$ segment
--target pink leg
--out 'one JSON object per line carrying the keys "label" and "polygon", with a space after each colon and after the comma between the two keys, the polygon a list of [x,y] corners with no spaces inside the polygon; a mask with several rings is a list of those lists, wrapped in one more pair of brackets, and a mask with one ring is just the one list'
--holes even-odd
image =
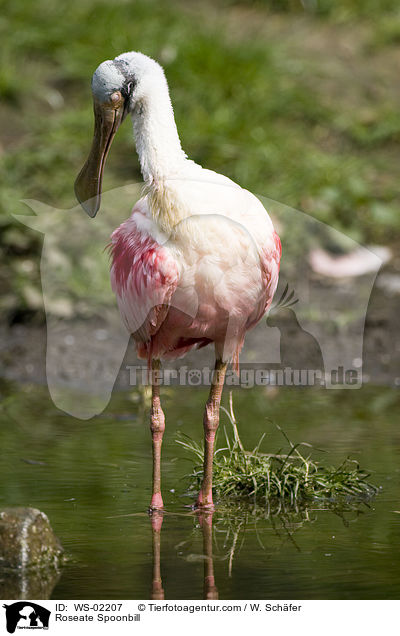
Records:
{"label": "pink leg", "polygon": [[163,436],[165,428],[165,418],[161,407],[160,398],[160,381],[159,372],[161,365],[160,360],[152,360],[152,395],[151,418],[150,426],[152,435],[153,457],[153,486],[152,497],[150,505],[150,510],[163,509],[163,502],[161,494],[161,448]]}
{"label": "pink leg", "polygon": [[212,487],[212,476],[213,464],[214,444],[216,432],[219,424],[219,411],[227,364],[217,359],[212,382],[209,397],[205,407],[203,422],[204,428],[204,468],[202,485],[196,504],[199,507],[213,508]]}

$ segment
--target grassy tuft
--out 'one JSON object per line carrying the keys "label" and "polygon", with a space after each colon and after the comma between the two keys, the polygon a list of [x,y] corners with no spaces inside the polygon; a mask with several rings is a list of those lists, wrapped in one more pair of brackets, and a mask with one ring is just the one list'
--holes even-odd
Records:
{"label": "grassy tuft", "polygon": [[[311,452],[303,455],[299,449],[304,447],[310,449],[310,445],[304,442],[293,444],[278,425],[289,448],[286,452],[280,451],[274,455],[260,451],[264,434],[253,451],[246,451],[240,439],[231,403],[230,413],[224,409],[228,416],[233,430],[230,436],[224,427],[225,445],[217,449],[214,456],[213,485],[215,493],[221,500],[252,501],[256,503],[266,503],[272,500],[284,500],[292,505],[318,500],[334,503],[356,500],[364,500],[378,493],[378,488],[367,481],[369,474],[360,468],[357,460],[346,458],[339,467],[324,466],[311,457]],[[195,456],[195,466],[189,477],[191,490],[199,489],[203,475],[204,447],[180,432],[177,442]]]}

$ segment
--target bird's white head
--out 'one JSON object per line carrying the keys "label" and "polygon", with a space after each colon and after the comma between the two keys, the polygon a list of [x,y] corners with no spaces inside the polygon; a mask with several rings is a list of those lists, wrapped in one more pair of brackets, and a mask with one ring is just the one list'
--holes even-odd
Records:
{"label": "bird's white head", "polygon": [[116,92],[121,94],[124,99],[124,107],[126,112],[133,112],[136,105],[149,97],[153,93],[152,88],[157,87],[161,84],[167,84],[162,67],[153,59],[139,52],[129,52],[121,55],[112,60],[107,60],[98,66],[92,77],[92,90],[94,99],[103,104],[108,104]]}
{"label": "bird's white head", "polygon": [[[172,116],[172,123],[170,122],[171,141],[177,143],[182,153],[173,118],[172,108],[169,97],[167,84],[162,67],[150,57],[138,52],[129,52],[121,55],[112,60],[107,60],[99,65],[92,77],[92,88],[95,122],[94,136],[89,156],[75,182],[75,193],[83,208],[91,217],[95,216],[100,206],[103,171],[107,155],[116,132],[127,114],[131,114],[135,125],[139,122],[135,130],[137,145],[143,172],[148,172],[148,165],[152,159],[149,155],[154,144],[154,140],[148,141],[149,131],[156,126],[148,126],[147,135],[142,132],[143,126],[139,123],[151,112],[161,112],[162,124],[168,123],[165,119]],[[168,130],[168,126],[161,125],[160,129]],[[146,143],[148,148],[146,153]]]}

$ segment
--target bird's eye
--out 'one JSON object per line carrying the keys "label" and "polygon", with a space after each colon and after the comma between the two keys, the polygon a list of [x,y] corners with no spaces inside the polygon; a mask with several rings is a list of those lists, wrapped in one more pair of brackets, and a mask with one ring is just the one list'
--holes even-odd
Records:
{"label": "bird's eye", "polygon": [[121,90],[124,98],[127,99],[130,97],[133,91],[135,83],[134,81],[127,81],[124,85]]}
{"label": "bird's eye", "polygon": [[113,104],[117,104],[121,101],[122,97],[121,93],[118,90],[111,95],[111,100]]}

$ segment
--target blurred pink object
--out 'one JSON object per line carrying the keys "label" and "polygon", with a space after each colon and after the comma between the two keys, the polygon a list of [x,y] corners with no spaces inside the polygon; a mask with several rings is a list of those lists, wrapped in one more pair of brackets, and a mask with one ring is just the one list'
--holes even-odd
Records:
{"label": "blurred pink object", "polygon": [[[323,276],[334,278],[355,277],[361,276],[371,272],[377,271],[381,265],[391,260],[392,254],[389,248],[381,246],[370,246],[366,248],[361,247],[349,253],[338,256],[336,256],[320,248],[312,250],[309,255],[309,260],[311,267],[314,272]],[[380,262],[377,260],[377,256]]]}

